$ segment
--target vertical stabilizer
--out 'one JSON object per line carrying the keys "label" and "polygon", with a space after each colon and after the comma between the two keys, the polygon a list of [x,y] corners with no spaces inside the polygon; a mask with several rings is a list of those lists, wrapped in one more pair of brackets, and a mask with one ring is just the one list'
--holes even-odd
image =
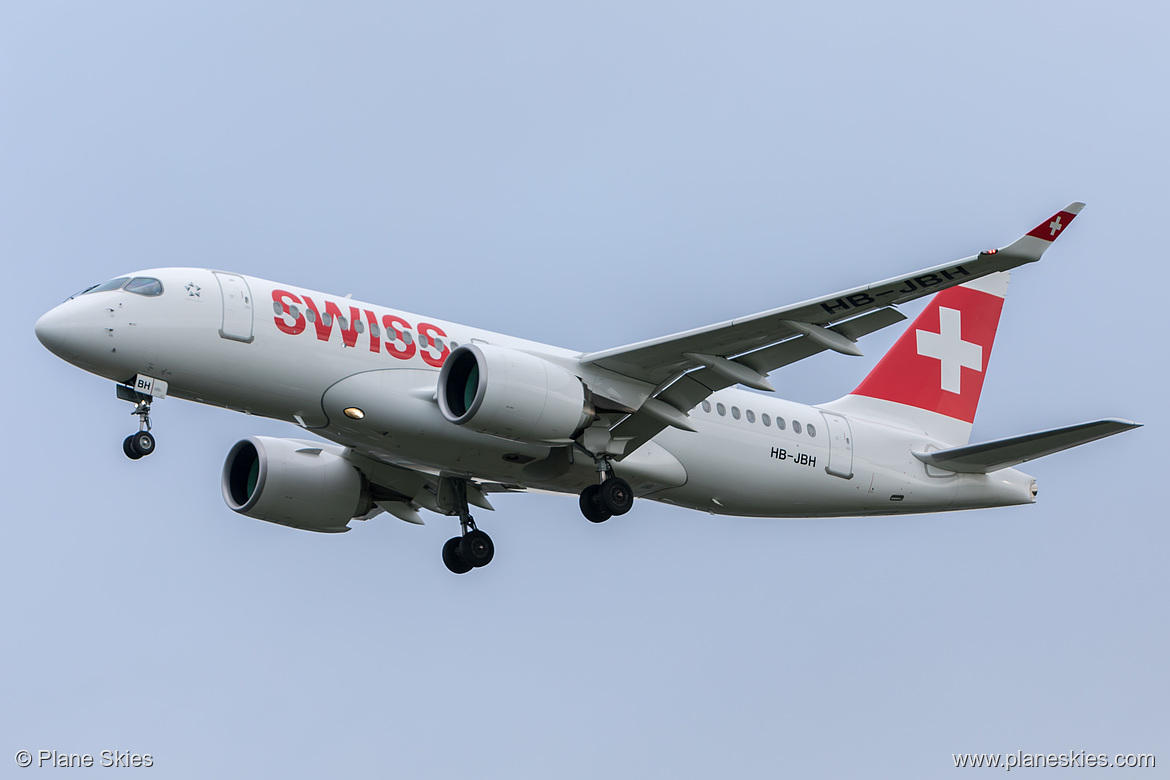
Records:
{"label": "vertical stabilizer", "polygon": [[826,407],[853,415],[894,422],[905,427],[921,429],[929,435],[950,444],[965,444],[969,439],[984,381],[1010,276],[1009,272],[1000,272],[939,292],[853,393]]}

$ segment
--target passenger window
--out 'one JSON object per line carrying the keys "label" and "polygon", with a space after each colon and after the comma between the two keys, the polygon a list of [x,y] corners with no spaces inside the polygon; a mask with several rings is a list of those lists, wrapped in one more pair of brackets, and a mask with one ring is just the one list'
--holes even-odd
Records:
{"label": "passenger window", "polygon": [[364,333],[365,329],[364,321],[358,319],[354,321],[354,328],[358,334]]}
{"label": "passenger window", "polygon": [[721,416],[726,416],[726,407],[721,403],[717,403],[716,406],[717,413]]}
{"label": "passenger window", "polygon": [[307,320],[311,323],[315,323],[317,318],[317,313],[311,308],[306,310],[306,316]]}
{"label": "passenger window", "polygon": [[754,410],[747,410],[745,415],[748,422],[753,424],[755,421],[755,415]]}
{"label": "passenger window", "polygon": [[704,400],[701,405],[703,412],[707,413],[711,413],[711,405],[709,401]]}
{"label": "passenger window", "polygon": [[800,434],[802,429],[800,421],[792,421],[792,429],[796,434]]}
{"label": "passenger window", "polygon": [[736,406],[731,406],[732,417],[737,420],[740,419],[741,414],[740,409]]}
{"label": "passenger window", "polygon": [[786,426],[785,420],[781,417],[776,417],[776,427],[780,430],[785,430]]}
{"label": "passenger window", "polygon": [[766,427],[770,427],[771,423],[771,417],[766,413],[762,413],[761,418],[762,424]]}
{"label": "passenger window", "polygon": [[809,424],[805,427],[810,438],[815,438],[816,432],[815,428],[813,424]]}
{"label": "passenger window", "polygon": [[403,342],[407,345],[413,344],[413,336],[411,331],[407,330],[402,332],[402,336]]}
{"label": "passenger window", "polygon": [[321,316],[321,320],[323,324],[327,327],[331,327],[332,323],[332,315],[327,312]]}
{"label": "passenger window", "polygon": [[376,321],[370,323],[370,330],[371,334],[375,337],[380,337],[380,330],[379,326]]}
{"label": "passenger window", "polygon": [[273,310],[276,315],[279,316],[283,314],[283,308],[281,303],[277,301],[273,301]]}
{"label": "passenger window", "polygon": [[123,289],[129,292],[146,296],[157,296],[163,294],[163,288],[162,284],[158,279],[146,277],[135,277],[128,282]]}

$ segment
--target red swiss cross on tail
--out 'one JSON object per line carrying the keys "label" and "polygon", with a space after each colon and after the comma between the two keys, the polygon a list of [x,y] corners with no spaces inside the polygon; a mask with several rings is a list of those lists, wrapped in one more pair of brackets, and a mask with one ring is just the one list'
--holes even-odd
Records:
{"label": "red swiss cross on tail", "polygon": [[[1010,244],[985,251],[946,270],[930,269],[931,273],[911,277],[911,283],[897,291],[903,293],[926,292],[927,282],[956,284],[955,270],[976,278],[938,291],[912,325],[852,393],[825,406],[831,410],[872,420],[889,421],[954,446],[968,442],[983,385],[1011,269],[1037,261],[1083,209],[1084,203],[1074,201]],[[880,282],[867,288],[861,301],[889,294]],[[848,303],[855,306],[854,298],[838,298],[826,309],[831,314]]]}
{"label": "red swiss cross on tail", "polygon": [[970,423],[974,419],[1007,287],[1008,272],[1001,272],[939,293],[853,393],[918,408]]}

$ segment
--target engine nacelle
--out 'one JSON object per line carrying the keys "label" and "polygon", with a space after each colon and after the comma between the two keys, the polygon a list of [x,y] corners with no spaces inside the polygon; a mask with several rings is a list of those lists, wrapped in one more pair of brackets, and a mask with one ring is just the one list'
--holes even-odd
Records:
{"label": "engine nacelle", "polygon": [[533,443],[566,442],[591,421],[593,414],[584,383],[571,372],[542,358],[515,350],[489,344],[465,344],[455,349],[443,364],[438,383],[438,401],[444,417],[451,422],[481,432],[511,440]]}
{"label": "engine nacelle", "polygon": [[330,533],[345,532],[350,519],[370,511],[372,505],[361,473],[341,456],[315,443],[259,436],[253,436],[239,442],[230,450],[222,471],[222,492],[227,505],[234,511],[253,518],[305,530]]}

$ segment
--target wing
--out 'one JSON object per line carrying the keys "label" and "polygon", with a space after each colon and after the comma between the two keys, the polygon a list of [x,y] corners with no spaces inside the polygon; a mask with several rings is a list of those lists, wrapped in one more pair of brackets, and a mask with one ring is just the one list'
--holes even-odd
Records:
{"label": "wing", "polygon": [[1036,261],[1083,208],[1084,203],[1074,202],[1007,246],[943,264],[814,299],[677,334],[582,356],[582,365],[602,368],[655,386],[653,395],[612,429],[613,438],[629,440],[624,450],[628,454],[668,425],[688,429],[685,413],[714,391],[736,384],[772,391],[766,377],[769,372],[825,350],[861,355],[855,343],[859,337],[906,319],[893,307],[975,279]]}
{"label": "wing", "polygon": [[467,502],[472,506],[495,511],[487,497],[487,493],[512,492],[524,492],[523,486],[470,480],[459,477],[448,477],[389,463],[370,453],[363,453],[353,449],[345,449],[338,452],[368,478],[374,509],[356,519],[366,520],[384,511],[406,522],[420,525],[425,524],[418,509],[425,509],[444,515],[454,515],[459,513],[458,498],[452,493],[454,481],[461,482]]}

